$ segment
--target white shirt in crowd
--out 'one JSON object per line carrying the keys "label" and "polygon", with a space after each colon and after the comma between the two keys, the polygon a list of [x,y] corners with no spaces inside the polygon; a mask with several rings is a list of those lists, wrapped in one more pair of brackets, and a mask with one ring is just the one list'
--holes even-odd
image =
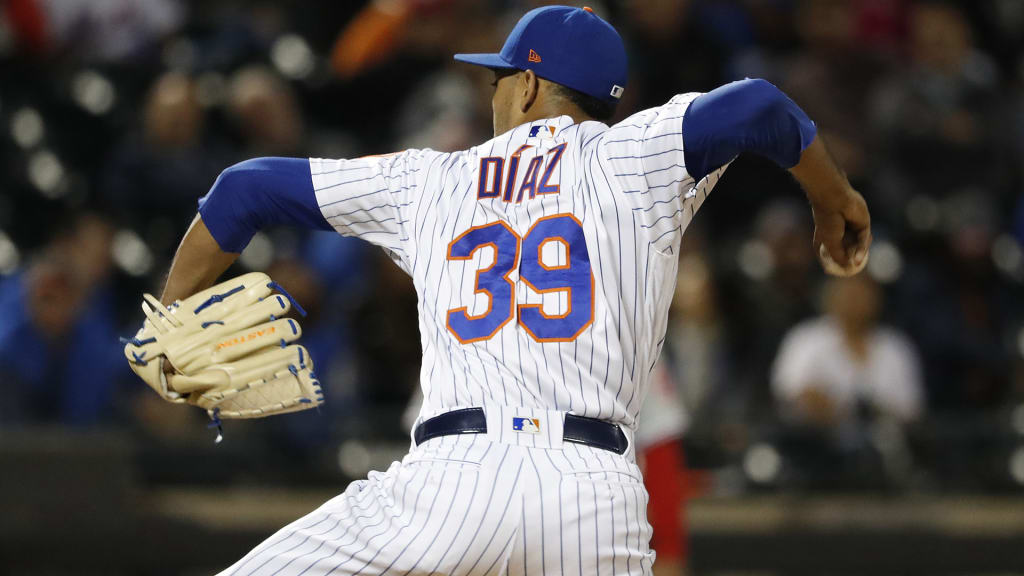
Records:
{"label": "white shirt in crowd", "polygon": [[844,341],[843,335],[838,325],[829,318],[819,318],[799,324],[788,333],[782,343],[773,368],[772,387],[776,398],[783,406],[794,409],[790,415],[798,419],[802,414],[795,402],[804,392],[815,388],[831,400],[840,420],[854,416],[859,400],[890,416],[904,422],[916,419],[923,410],[923,395],[919,360],[915,349],[906,337],[894,330],[886,328],[876,328],[868,338],[867,353],[865,359],[857,359]]}

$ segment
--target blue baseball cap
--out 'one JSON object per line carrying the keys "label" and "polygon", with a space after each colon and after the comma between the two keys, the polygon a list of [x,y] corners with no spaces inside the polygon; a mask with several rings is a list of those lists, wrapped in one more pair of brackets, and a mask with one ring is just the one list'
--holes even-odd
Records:
{"label": "blue baseball cap", "polygon": [[622,39],[613,27],[595,14],[589,7],[577,8],[566,6],[547,6],[532,10],[523,16],[509,35],[501,51],[496,54],[455,54],[455,60],[494,69],[531,69],[540,77],[607,102],[616,102],[621,98],[627,79],[627,57]]}

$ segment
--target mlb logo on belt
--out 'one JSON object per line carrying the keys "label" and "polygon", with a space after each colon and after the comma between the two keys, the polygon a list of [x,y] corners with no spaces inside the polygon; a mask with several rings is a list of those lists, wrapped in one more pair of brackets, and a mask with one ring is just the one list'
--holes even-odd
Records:
{"label": "mlb logo on belt", "polygon": [[512,427],[514,431],[530,433],[535,434],[540,432],[540,424],[539,419],[534,418],[514,417],[512,419]]}

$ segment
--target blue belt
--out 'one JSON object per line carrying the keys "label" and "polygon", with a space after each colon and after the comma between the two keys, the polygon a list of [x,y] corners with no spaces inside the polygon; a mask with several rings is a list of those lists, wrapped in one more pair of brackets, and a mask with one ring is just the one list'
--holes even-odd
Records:
{"label": "blue belt", "polygon": [[[607,450],[622,455],[628,447],[628,440],[618,425],[600,420],[566,413],[563,428],[563,441],[570,442]],[[433,438],[450,435],[487,433],[486,418],[483,409],[478,407],[455,410],[428,419],[422,422],[415,428],[414,437],[416,445]]]}

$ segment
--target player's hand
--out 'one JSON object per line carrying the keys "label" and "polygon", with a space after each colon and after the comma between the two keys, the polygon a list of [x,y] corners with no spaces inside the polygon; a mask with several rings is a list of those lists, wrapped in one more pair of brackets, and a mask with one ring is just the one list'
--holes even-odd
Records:
{"label": "player's hand", "polygon": [[848,185],[844,194],[831,198],[826,202],[811,205],[815,224],[813,243],[814,249],[826,273],[843,277],[855,275],[863,269],[867,263],[871,241],[870,218],[866,203],[861,195]]}

